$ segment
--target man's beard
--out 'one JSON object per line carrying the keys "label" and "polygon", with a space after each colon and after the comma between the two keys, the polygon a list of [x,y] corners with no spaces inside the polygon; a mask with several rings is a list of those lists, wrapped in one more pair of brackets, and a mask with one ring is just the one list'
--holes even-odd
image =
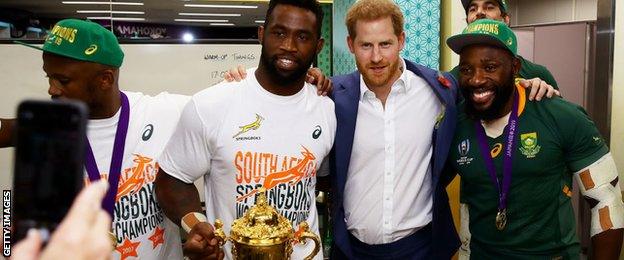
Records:
{"label": "man's beard", "polygon": [[377,77],[367,69],[372,65],[368,64],[364,64],[356,63],[358,70],[363,76],[364,80],[368,87],[382,87],[387,85],[391,85],[395,82],[390,82],[391,78],[396,75],[397,71],[399,71],[400,60],[397,59],[396,62],[387,64],[388,68],[387,74],[380,76],[382,77]]}
{"label": "man's beard", "polygon": [[315,56],[311,56],[308,60],[304,60],[302,63],[300,59],[299,61],[300,66],[296,69],[292,71],[284,71],[280,70],[276,67],[275,63],[277,59],[277,54],[271,57],[266,53],[264,48],[262,48],[261,56],[260,61],[267,69],[268,75],[274,83],[278,83],[280,85],[286,85],[291,83],[302,79],[306,74]]}
{"label": "man's beard", "polygon": [[472,87],[462,87],[461,91],[465,99],[466,105],[465,107],[467,116],[472,119],[489,121],[490,120],[497,119],[504,116],[503,111],[508,102],[512,96],[514,92],[515,84],[515,78],[512,73],[507,80],[501,85],[494,86],[495,95],[494,99],[489,107],[483,111],[477,110],[472,100]]}

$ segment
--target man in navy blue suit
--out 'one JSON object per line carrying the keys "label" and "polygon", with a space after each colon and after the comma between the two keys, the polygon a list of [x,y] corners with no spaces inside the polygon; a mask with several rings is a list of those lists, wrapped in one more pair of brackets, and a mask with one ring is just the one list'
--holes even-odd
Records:
{"label": "man in navy blue suit", "polygon": [[337,126],[332,165],[334,240],[332,259],[371,259],[448,259],[456,252],[459,242],[450,211],[445,187],[451,180],[439,178],[447,156],[456,121],[456,106],[457,88],[455,80],[450,76],[413,63],[400,57],[400,52],[405,45],[404,18],[399,8],[392,0],[359,0],[349,9],[346,20],[348,31],[348,45],[356,60],[358,71],[333,78],[333,95],[336,106]]}

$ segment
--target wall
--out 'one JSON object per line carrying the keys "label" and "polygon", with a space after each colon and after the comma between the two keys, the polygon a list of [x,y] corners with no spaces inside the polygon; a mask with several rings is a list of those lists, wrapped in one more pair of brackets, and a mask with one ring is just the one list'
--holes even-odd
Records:
{"label": "wall", "polygon": [[323,4],[321,5],[323,12],[323,17],[321,35],[324,40],[324,45],[321,51],[318,55],[317,62],[317,66],[323,73],[327,75],[331,75],[332,71],[331,69],[332,65],[332,5],[328,4]]}
{"label": "wall", "polygon": [[[440,19],[440,0],[394,0],[401,8],[405,18],[406,45],[402,53],[403,57],[431,68],[438,69],[439,65]],[[345,16],[349,8],[356,0],[335,0],[333,7],[333,23],[334,27],[333,36],[333,75],[338,75],[353,72],[356,68],[355,61],[348,48],[346,40],[348,34],[345,24]]]}
{"label": "wall", "polygon": [[553,23],[575,21],[596,20],[597,14],[597,0],[513,0],[508,1],[511,18],[511,26],[544,23]]}
{"label": "wall", "polygon": [[[148,94],[154,94],[164,91],[189,95],[221,81],[222,77],[222,72],[239,64],[249,68],[257,66],[260,54],[260,45],[256,44],[235,45],[183,44],[168,45],[164,44],[121,44],[126,56],[120,74],[120,86],[122,90],[138,91]],[[15,116],[15,109],[20,101],[27,98],[48,99],[47,90],[48,84],[42,69],[41,51],[14,44],[0,44],[0,86],[2,94],[0,98],[0,118],[11,118]],[[13,149],[0,149],[0,189],[8,189],[12,182]]]}
{"label": "wall", "polygon": [[350,73],[356,69],[355,61],[352,54],[350,52],[347,43],[347,37],[348,33],[345,24],[345,20],[347,11],[351,5],[356,0],[334,0],[332,20],[333,28],[332,35],[333,40],[332,45],[333,55],[332,59],[333,63],[332,65],[333,75],[338,75]]}
{"label": "wall", "polygon": [[461,1],[453,0],[441,0],[442,5],[441,16],[442,16],[441,35],[440,39],[441,43],[441,51],[440,56],[441,58],[440,69],[444,71],[449,71],[459,63],[459,56],[452,51],[446,44],[446,39],[454,35],[461,33],[466,26],[466,16]]}

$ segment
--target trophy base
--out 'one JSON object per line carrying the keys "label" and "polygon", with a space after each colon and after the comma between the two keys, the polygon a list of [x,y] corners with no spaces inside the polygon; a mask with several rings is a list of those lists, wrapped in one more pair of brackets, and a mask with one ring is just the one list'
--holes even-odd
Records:
{"label": "trophy base", "polygon": [[290,259],[290,255],[292,254],[292,248],[289,243],[280,244],[268,246],[252,246],[244,244],[238,243],[234,243],[234,245],[232,248],[232,253],[233,259],[240,260],[285,260]]}

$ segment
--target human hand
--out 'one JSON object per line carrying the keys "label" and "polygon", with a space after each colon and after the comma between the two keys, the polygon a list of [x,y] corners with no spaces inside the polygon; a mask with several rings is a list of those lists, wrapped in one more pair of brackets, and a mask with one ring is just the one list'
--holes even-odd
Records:
{"label": "human hand", "polygon": [[183,246],[184,255],[194,260],[201,259],[224,259],[224,253],[219,244],[219,238],[214,235],[214,228],[209,223],[203,222],[199,222],[192,227]]}
{"label": "human hand", "polygon": [[550,85],[544,81],[539,78],[528,79],[530,80],[524,79],[519,82],[524,88],[530,88],[529,101],[535,100],[539,101],[545,96],[551,99],[555,95],[560,96],[560,92]]}
{"label": "human hand", "polygon": [[306,82],[313,84],[317,86],[317,94],[321,96],[327,96],[329,92],[330,93],[333,88],[333,86],[332,82],[329,77],[326,77],[319,68],[310,68],[307,73],[306,78]]}
{"label": "human hand", "polygon": [[13,255],[11,259],[21,260],[48,259],[77,259],[81,260],[94,259],[110,259],[112,247],[109,234],[111,222],[111,219],[107,212],[102,209],[100,205],[108,188],[108,183],[105,181],[98,181],[83,189],[74,201],[67,215],[52,235],[46,247],[42,250],[42,236],[37,230],[33,229],[29,230],[27,237],[18,243],[13,250]]}
{"label": "human hand", "polygon": [[230,82],[234,81],[239,82],[244,79],[246,78],[247,74],[246,75],[246,70],[243,65],[239,65],[235,68],[231,68],[228,72],[227,70],[224,75],[224,79],[226,82]]}

